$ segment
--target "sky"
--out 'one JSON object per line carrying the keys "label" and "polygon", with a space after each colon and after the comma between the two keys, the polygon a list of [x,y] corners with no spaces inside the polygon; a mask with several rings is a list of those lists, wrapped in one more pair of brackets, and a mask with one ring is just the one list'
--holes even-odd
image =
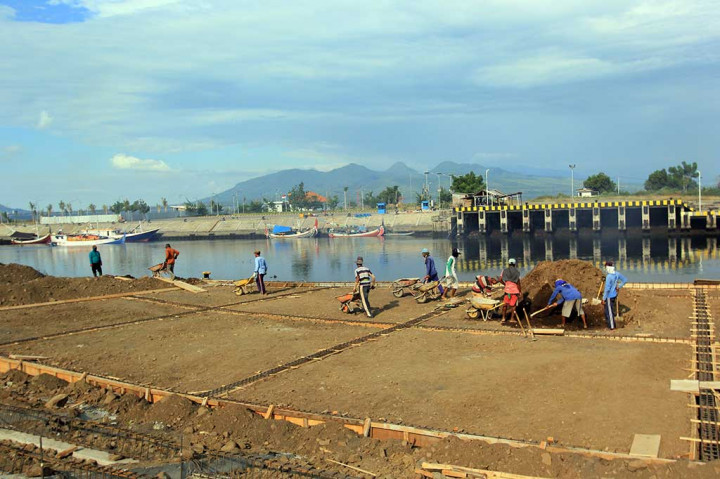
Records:
{"label": "sky", "polygon": [[571,163],[578,178],[601,171],[624,182],[642,183],[653,170],[696,160],[705,183],[717,183],[720,166],[720,2],[713,0],[654,1],[618,0],[434,0],[396,1],[300,0],[0,0],[0,204],[23,208],[31,201],[41,205],[72,202],[74,208],[140,198],[154,206],[163,196],[172,204],[217,193],[247,179],[287,168],[314,168],[325,171],[353,162],[381,171],[399,160],[421,171],[445,161],[503,167],[543,167],[567,174]]}

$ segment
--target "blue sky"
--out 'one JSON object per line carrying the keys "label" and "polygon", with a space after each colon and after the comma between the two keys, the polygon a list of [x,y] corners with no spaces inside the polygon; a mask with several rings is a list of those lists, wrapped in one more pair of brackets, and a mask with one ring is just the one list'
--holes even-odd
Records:
{"label": "blue sky", "polygon": [[0,204],[25,208],[28,201],[57,204],[60,199],[79,205],[110,203],[123,198],[142,198],[154,205],[163,196],[174,202],[211,195],[248,178],[290,167],[314,167],[325,171],[354,161],[381,170],[400,160],[422,171],[446,160],[495,166],[526,165],[564,170],[573,162],[579,177],[601,171],[627,182],[642,182],[652,170],[688,161],[697,161],[706,181],[716,182],[720,171],[718,129],[720,114],[720,3],[708,0],[658,1],[417,0],[413,2],[326,0],[305,1],[185,0],[0,0],[0,171],[4,172]]}

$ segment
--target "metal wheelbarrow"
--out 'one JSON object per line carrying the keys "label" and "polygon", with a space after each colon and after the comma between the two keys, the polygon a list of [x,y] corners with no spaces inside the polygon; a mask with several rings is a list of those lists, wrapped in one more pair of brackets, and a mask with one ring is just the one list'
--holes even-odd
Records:
{"label": "metal wheelbarrow", "polygon": [[251,277],[244,279],[239,280],[234,282],[235,290],[234,288],[234,293],[239,296],[247,294],[252,291],[255,287],[255,276],[251,276]]}
{"label": "metal wheelbarrow", "polygon": [[344,295],[338,296],[336,298],[340,303],[340,309],[341,311],[349,314],[354,313],[359,311],[363,311],[363,307],[361,303],[361,300],[359,291],[353,291]]}
{"label": "metal wheelbarrow", "polygon": [[430,300],[438,299],[441,295],[440,290],[439,292],[440,281],[431,281],[422,284],[418,287],[414,296],[418,303],[425,303]]}
{"label": "metal wheelbarrow", "polygon": [[417,290],[421,285],[420,278],[402,278],[395,280],[392,284],[392,294],[397,298],[401,298],[407,293],[414,295]]}
{"label": "metal wheelbarrow", "polygon": [[466,311],[467,316],[472,319],[477,319],[482,316],[483,321],[487,321],[491,312],[499,307],[502,303],[497,300],[477,296],[470,299],[470,305]]}

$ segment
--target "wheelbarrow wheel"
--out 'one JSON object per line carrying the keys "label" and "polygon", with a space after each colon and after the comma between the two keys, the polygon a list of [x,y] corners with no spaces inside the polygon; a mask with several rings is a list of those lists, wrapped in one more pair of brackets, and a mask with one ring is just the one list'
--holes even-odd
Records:
{"label": "wheelbarrow wheel", "polygon": [[467,315],[470,319],[477,319],[479,316],[479,311],[476,309],[473,308],[466,311]]}
{"label": "wheelbarrow wheel", "polygon": [[401,287],[400,289],[396,289],[392,291],[393,296],[397,298],[400,298],[404,296],[404,291]]}
{"label": "wheelbarrow wheel", "polygon": [[427,295],[423,294],[416,297],[416,301],[421,304],[426,303],[429,299]]}
{"label": "wheelbarrow wheel", "polygon": [[245,293],[243,288],[236,288],[235,290],[235,294],[239,296],[241,296]]}

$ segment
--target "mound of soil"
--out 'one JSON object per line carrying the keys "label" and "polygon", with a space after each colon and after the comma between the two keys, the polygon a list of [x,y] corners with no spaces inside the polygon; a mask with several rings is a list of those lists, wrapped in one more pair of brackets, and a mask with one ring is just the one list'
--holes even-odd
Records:
{"label": "mound of soil", "polygon": [[[533,306],[533,312],[546,307],[554,289],[554,282],[558,279],[563,279],[579,290],[583,297],[589,300],[597,296],[599,288],[604,276],[601,270],[588,261],[576,260],[562,260],[558,261],[544,261],[537,264],[533,270],[521,279],[522,292],[528,294]],[[604,325],[604,317],[601,305],[592,306],[589,302],[583,305],[589,325]]]}
{"label": "mound of soil", "polygon": [[33,269],[22,265],[12,264],[8,265],[0,265],[0,306],[10,306],[80,298],[164,288],[169,287],[166,283],[150,278],[135,279],[131,281],[118,280],[109,276],[105,276],[98,278],[64,278],[49,276],[45,276]]}
{"label": "mound of soil", "polygon": [[40,392],[54,392],[60,389],[64,389],[68,386],[68,382],[58,378],[49,374],[44,373],[37,376],[33,377],[30,381],[32,388]]}
{"label": "mound of soil", "polygon": [[158,422],[167,425],[181,424],[185,422],[196,413],[197,406],[191,401],[181,396],[173,394],[151,405],[147,410],[142,420],[147,423],[154,422]]}
{"label": "mound of soil", "polygon": [[23,283],[44,277],[43,274],[31,267],[17,264],[6,264],[0,263],[0,284]]}

